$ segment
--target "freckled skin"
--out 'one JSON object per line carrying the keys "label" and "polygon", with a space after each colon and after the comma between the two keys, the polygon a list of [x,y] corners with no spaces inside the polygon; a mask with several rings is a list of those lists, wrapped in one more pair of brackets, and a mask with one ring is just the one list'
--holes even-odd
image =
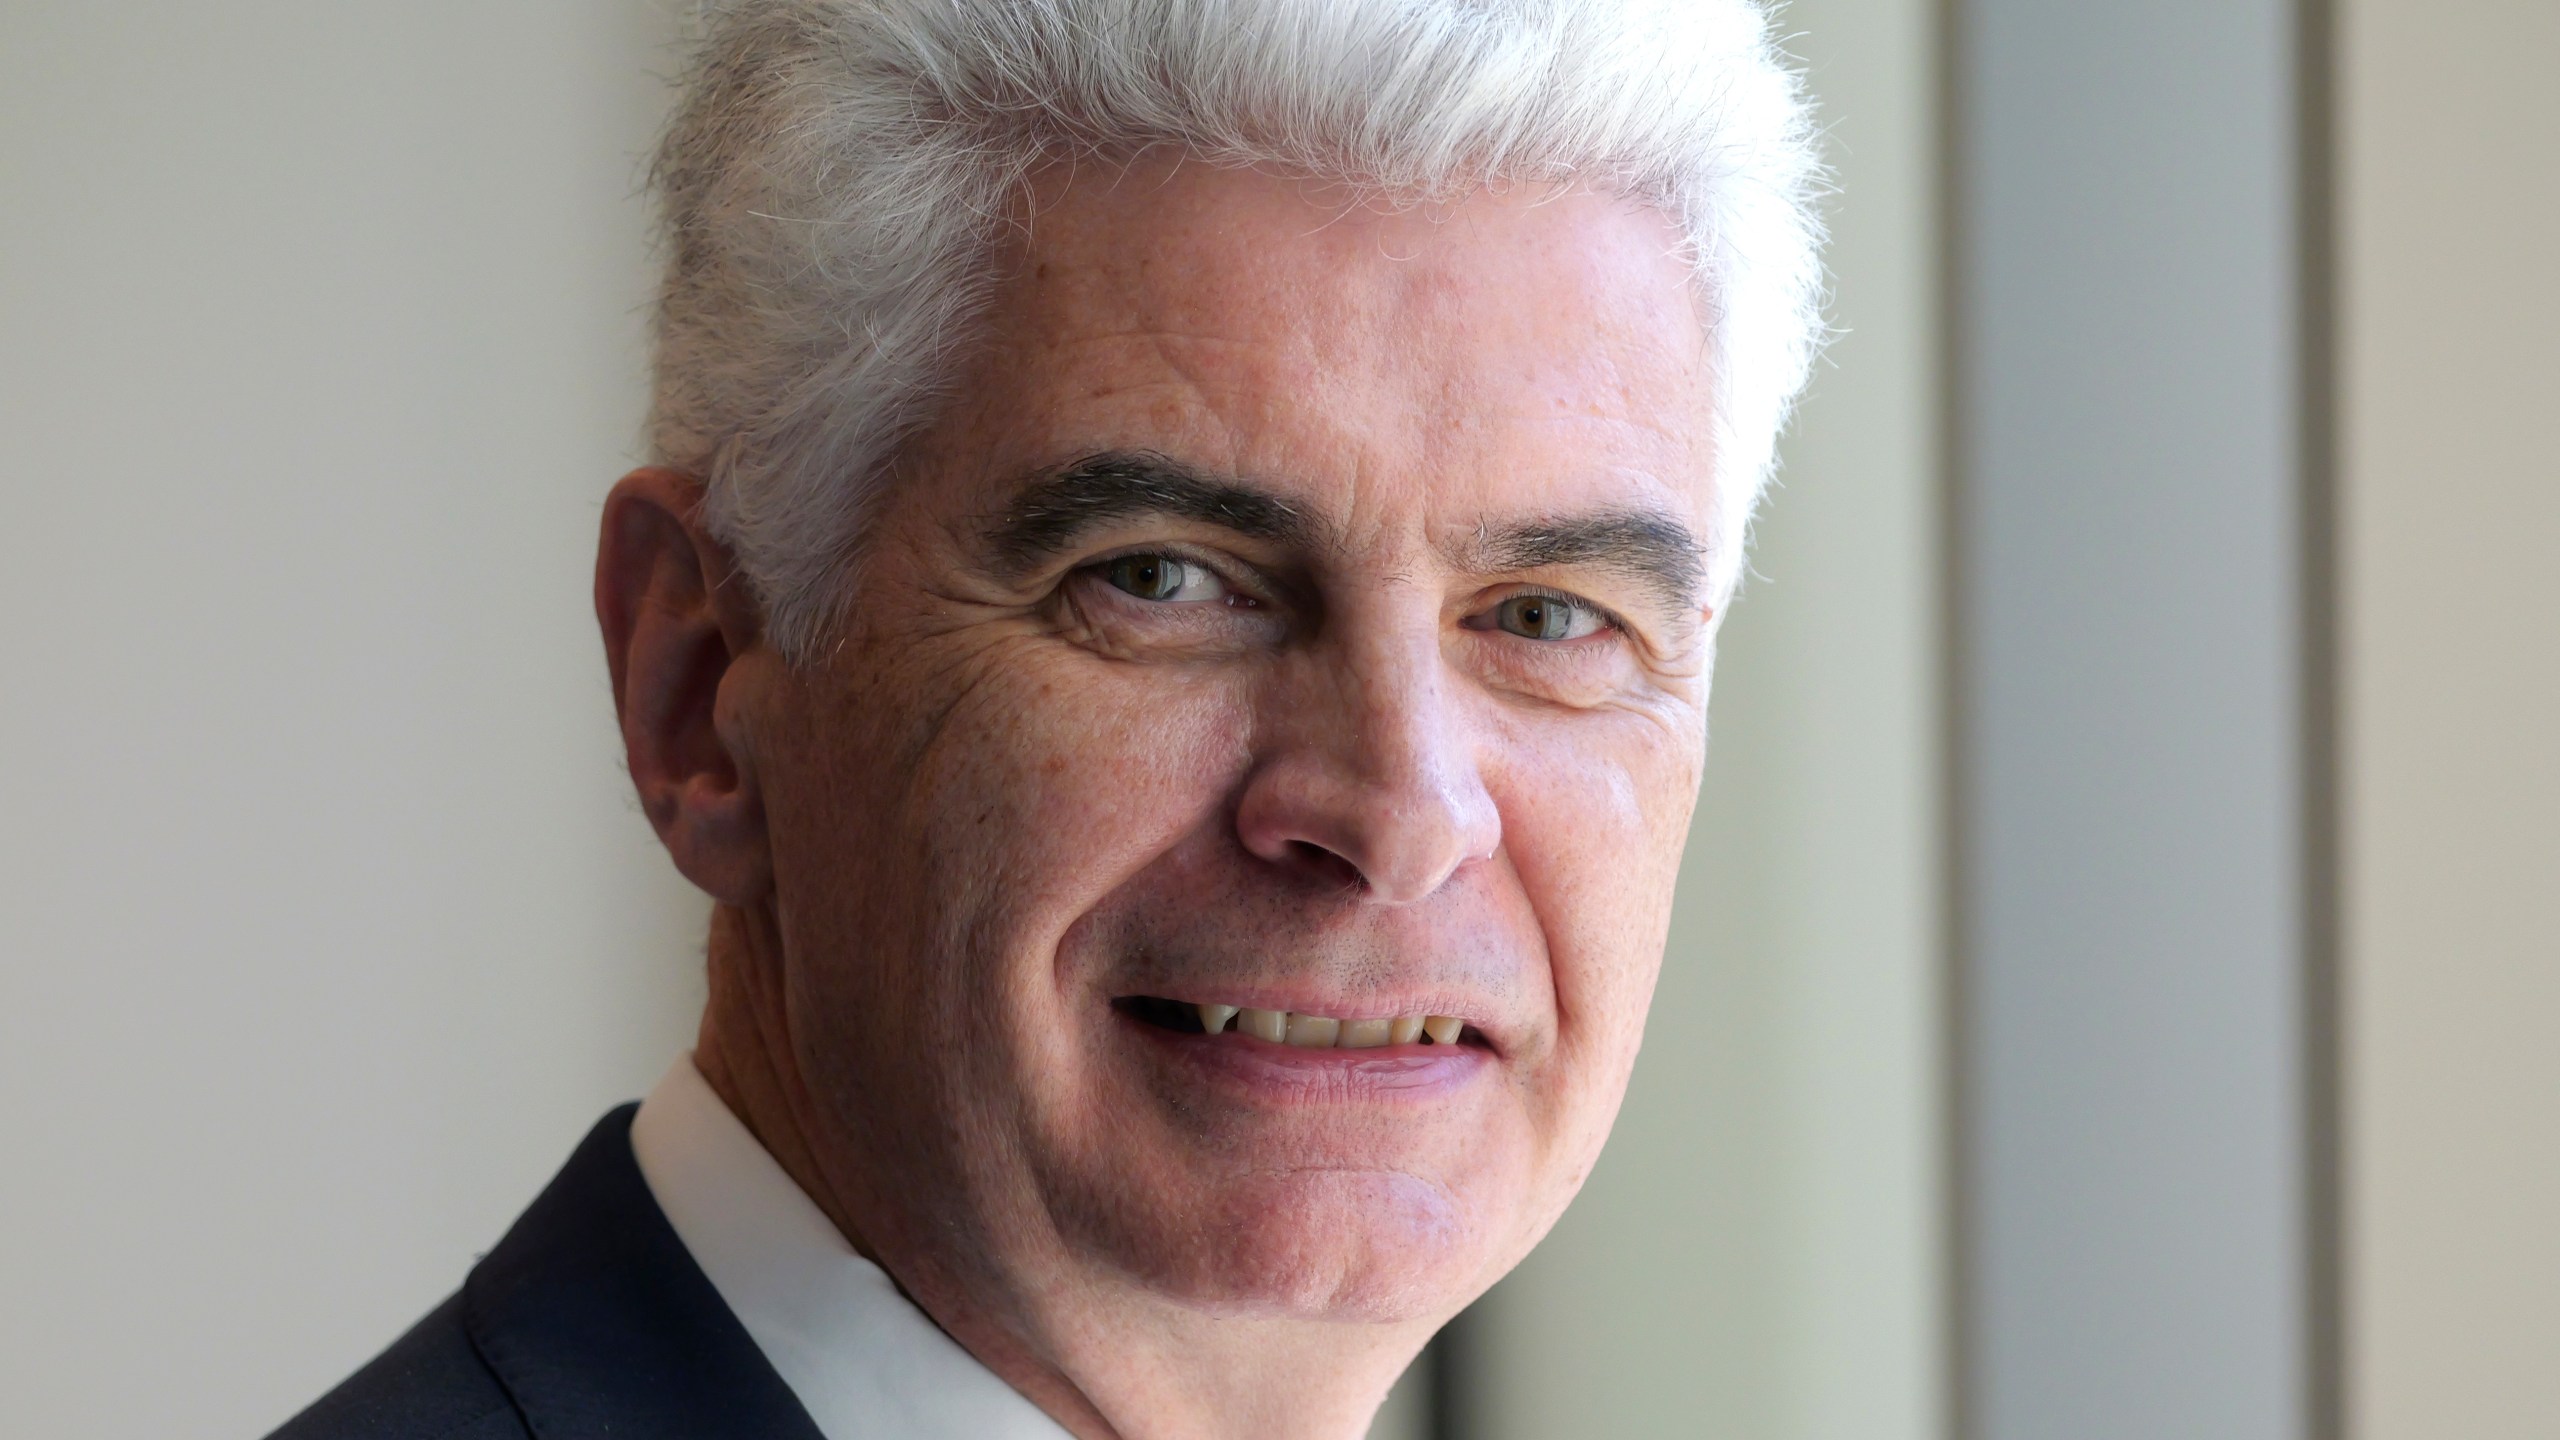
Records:
{"label": "freckled skin", "polygon": [[[1710,465],[1704,338],[1667,222],[1592,194],[1489,196],[1402,212],[1262,175],[1165,164],[1043,181],[979,354],[888,488],[836,642],[796,669],[771,654],[736,587],[685,590],[669,552],[720,558],[692,521],[681,477],[635,474],[609,508],[599,587],[636,782],[680,866],[720,900],[699,1064],[798,1181],[944,1328],[1083,1436],[1352,1436],[1424,1339],[1543,1237],[1588,1172],[1622,1097],[1654,981],[1701,761],[1714,616],[1652,604],[1628,578],[1595,569],[1487,576],[1451,558],[1490,520],[1650,506],[1708,534]],[[1460,996],[1494,1058],[1424,1104],[1357,1094],[1286,1106],[1202,1085],[1110,1004],[1128,994],[1213,998],[1287,990]],[[1022,476],[1103,450],[1145,451],[1250,481],[1322,521],[1327,539],[1300,550],[1162,516],[1109,522],[1023,574],[990,564],[981,536]],[[1215,564],[1252,603],[1154,601],[1116,589],[1096,563],[1154,546]],[[1564,592],[1625,620],[1592,642],[1527,640],[1485,620],[1525,585]],[[706,718],[681,737],[688,684]]]}

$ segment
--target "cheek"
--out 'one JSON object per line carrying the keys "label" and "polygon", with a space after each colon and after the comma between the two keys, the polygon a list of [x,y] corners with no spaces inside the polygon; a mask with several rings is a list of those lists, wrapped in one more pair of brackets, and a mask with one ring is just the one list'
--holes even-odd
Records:
{"label": "cheek", "polygon": [[1549,1092],[1556,1143],[1568,1151],[1597,1152],[1632,1068],[1665,944],[1673,892],[1699,777],[1702,741],[1636,716],[1606,717],[1617,733],[1601,738],[1581,728],[1601,717],[1575,717],[1550,731],[1515,734],[1510,752],[1519,761],[1504,774],[1505,838],[1514,871],[1547,945],[1555,997],[1556,1038]]}
{"label": "cheek", "polygon": [[[783,917],[799,1009],[822,1018],[800,1032],[826,1051],[801,1058],[839,1100],[845,1124],[866,1134],[883,1110],[928,1122],[875,1140],[877,1151],[923,1166],[978,1172],[977,1189],[1009,1194],[1012,1186],[995,1178],[1022,1133],[1047,1133],[1025,1115],[1073,1092],[1089,1058],[1079,1053],[1072,996],[1057,969],[1061,935],[1102,897],[1200,824],[1216,824],[1243,757],[1238,698],[1208,676],[1137,670],[1031,641],[997,636],[966,647],[912,646],[888,659],[848,653],[841,673],[863,677],[814,708],[792,748],[809,761],[771,789]],[[905,1108],[864,1103],[889,1091],[919,1093]]]}
{"label": "cheek", "polygon": [[941,918],[969,929],[946,939],[1025,960],[1055,955],[1060,937],[1073,921],[1182,837],[1221,820],[1224,799],[1245,767],[1246,716],[1238,687],[1209,673],[1135,667],[1025,643],[1020,652],[983,655],[974,668],[978,675],[918,749],[902,827],[916,841],[925,892],[964,902]]}
{"label": "cheek", "polygon": [[[1243,761],[1241,700],[1211,674],[1119,665],[1032,635],[880,636],[845,648],[831,668],[839,680],[800,709],[766,789],[782,920],[809,1003],[833,1012],[837,1029],[877,1016],[876,1052],[927,1050],[1019,1057],[1054,1045],[1061,997],[1051,965],[1061,934],[1080,914],[1184,834],[1216,819]],[[882,954],[919,957],[902,966],[867,963]]]}

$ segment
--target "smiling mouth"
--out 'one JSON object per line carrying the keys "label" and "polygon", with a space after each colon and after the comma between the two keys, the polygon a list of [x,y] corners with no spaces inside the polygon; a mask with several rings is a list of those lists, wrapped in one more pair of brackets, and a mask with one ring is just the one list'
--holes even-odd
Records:
{"label": "smiling mouth", "polygon": [[1113,1009],[1139,1022],[1172,1033],[1216,1036],[1230,1034],[1298,1048],[1358,1050],[1408,1046],[1490,1048],[1484,1036],[1460,1017],[1437,1015],[1345,1018],[1206,1002],[1189,1002],[1149,996],[1129,996],[1113,1001]]}

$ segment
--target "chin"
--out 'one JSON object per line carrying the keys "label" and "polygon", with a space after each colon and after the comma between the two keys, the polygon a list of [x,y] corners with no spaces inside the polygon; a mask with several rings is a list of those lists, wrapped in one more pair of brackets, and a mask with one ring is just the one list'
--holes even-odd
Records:
{"label": "chin", "polygon": [[1237,1176],[1205,1195],[1147,1207],[1172,1223],[1142,1225],[1105,1223],[1081,1237],[1101,1249],[1113,1264],[1159,1295],[1215,1314],[1362,1323],[1392,1323],[1446,1317],[1474,1297],[1469,1287],[1484,1268],[1482,1227],[1469,1221],[1465,1206],[1442,1185],[1398,1171],[1322,1168]]}

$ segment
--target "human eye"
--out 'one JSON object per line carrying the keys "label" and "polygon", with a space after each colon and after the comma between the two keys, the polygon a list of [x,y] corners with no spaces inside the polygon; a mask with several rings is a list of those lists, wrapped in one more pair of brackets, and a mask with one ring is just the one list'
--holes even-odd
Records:
{"label": "human eye", "polygon": [[1063,634],[1101,652],[1121,658],[1207,658],[1266,647],[1287,635],[1288,613],[1260,572],[1239,558],[1212,552],[1203,555],[1158,542],[1092,558],[1076,566],[1056,592],[1054,612]]}
{"label": "human eye", "polygon": [[1142,600],[1161,603],[1198,603],[1233,599],[1233,591],[1215,571],[1196,561],[1165,553],[1133,553],[1102,562],[1097,568],[1102,579],[1118,590]]}
{"label": "human eye", "polygon": [[1595,606],[1570,596],[1544,592],[1520,592],[1504,598],[1471,622],[1471,628],[1498,631],[1530,640],[1556,642],[1581,639],[1618,628],[1613,618]]}

